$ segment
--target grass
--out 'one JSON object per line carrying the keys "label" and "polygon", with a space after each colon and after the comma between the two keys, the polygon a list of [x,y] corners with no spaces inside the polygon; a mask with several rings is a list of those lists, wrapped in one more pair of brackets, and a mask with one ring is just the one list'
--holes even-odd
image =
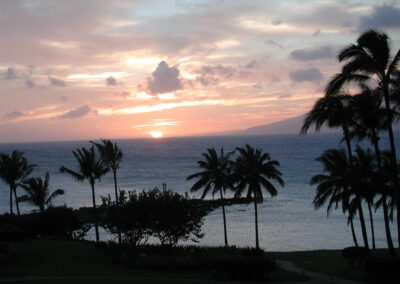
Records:
{"label": "grass", "polygon": [[[224,283],[224,281],[216,281],[209,272],[183,272],[153,271],[132,269],[114,264],[109,256],[103,251],[95,248],[93,243],[77,241],[35,240],[20,242],[9,242],[8,245],[10,250],[14,256],[9,264],[0,265],[0,279],[28,277],[33,277],[29,280],[17,282],[13,281],[12,283],[125,283],[131,282],[142,283]],[[307,277],[294,273],[283,271],[278,269],[269,276],[268,281],[283,282],[303,281],[308,279]],[[235,283],[248,283],[246,282],[241,282],[235,281]]]}

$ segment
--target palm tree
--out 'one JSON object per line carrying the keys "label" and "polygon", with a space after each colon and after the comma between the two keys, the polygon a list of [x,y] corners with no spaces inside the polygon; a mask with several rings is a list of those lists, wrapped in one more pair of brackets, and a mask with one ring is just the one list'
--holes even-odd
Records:
{"label": "palm tree", "polygon": [[116,143],[111,143],[113,142],[108,139],[101,139],[101,143],[97,143],[92,141],[89,142],[95,145],[106,165],[112,170],[113,174],[114,181],[115,191],[116,202],[118,203],[118,196],[117,175],[117,171],[120,167],[120,163],[123,157],[123,153],[121,149],[118,147]]}
{"label": "palm tree", "polygon": [[[349,211],[349,216],[348,220],[351,220],[355,213],[356,208],[359,214],[362,231],[364,245],[368,250],[368,242],[363,213],[361,207],[361,198],[359,192],[355,190],[353,183],[354,183],[352,175],[352,165],[351,165],[344,149],[328,149],[319,157],[315,159],[323,165],[325,174],[320,174],[313,176],[310,182],[311,185],[318,184],[317,188],[317,192],[313,202],[316,209],[317,209],[323,206],[328,199],[329,201],[327,211],[328,214],[334,204],[337,209],[339,203],[342,203],[343,211]],[[354,232],[352,227],[353,240],[354,238]],[[355,197],[352,201],[351,198],[354,195]]]}
{"label": "palm tree", "polygon": [[20,214],[18,200],[16,191],[18,184],[30,175],[36,165],[34,164],[28,164],[27,159],[23,155],[25,153],[14,150],[10,156],[2,153],[0,155],[0,177],[3,181],[9,185],[10,189],[10,214],[13,215],[13,203],[12,199],[14,194],[18,217]]}
{"label": "palm tree", "polygon": [[[392,124],[393,120],[393,116],[391,111],[389,91],[392,78],[397,72],[397,66],[400,59],[400,49],[392,59],[390,47],[389,38],[385,33],[373,30],[369,30],[361,35],[357,40],[357,44],[352,44],[344,48],[339,54],[338,58],[340,62],[346,61],[341,73],[335,75],[328,85],[327,90],[327,95],[337,93],[346,83],[353,82],[362,82],[371,81],[375,82],[382,91],[384,99],[388,122],[388,129],[391,153],[391,159],[393,172],[392,176],[394,177],[396,190],[396,197],[397,207],[400,208],[399,180],[397,173],[397,161]],[[400,246],[400,210],[397,210],[398,241]]]}
{"label": "palm tree", "polygon": [[[347,103],[350,100],[351,96],[343,94],[336,94],[334,95],[326,96],[319,99],[315,104],[311,111],[307,114],[302,128],[300,133],[305,135],[311,126],[315,125],[315,131],[319,132],[321,128],[324,124],[331,128],[341,127],[343,132],[344,139],[346,143],[348,155],[351,164],[353,163],[351,142],[350,141],[349,128],[352,118],[352,112]],[[348,220],[351,227],[353,240],[356,246],[358,246],[356,235],[354,229],[353,218],[349,218]],[[346,209],[346,206],[342,207]]]}
{"label": "palm tree", "polygon": [[82,182],[86,180],[90,183],[92,192],[93,209],[94,211],[95,225],[96,241],[99,242],[98,219],[96,207],[95,194],[95,184],[96,180],[100,180],[102,176],[106,174],[110,169],[105,165],[103,160],[98,158],[95,151],[93,146],[89,149],[83,148],[72,151],[72,152],[78,163],[78,171],[71,170],[63,166],[60,167],[60,172],[69,174],[78,181]]}
{"label": "palm tree", "polygon": [[222,210],[223,215],[224,235],[225,246],[229,245],[228,244],[225,209],[224,198],[223,194],[227,188],[233,189],[234,187],[231,174],[231,163],[230,158],[234,152],[230,152],[224,155],[224,150],[222,147],[219,156],[214,148],[208,148],[207,153],[203,153],[204,160],[198,161],[198,164],[202,171],[191,175],[187,177],[187,180],[198,179],[192,187],[190,192],[195,192],[202,188],[204,188],[201,198],[203,200],[210,191],[213,195],[219,192],[221,200]]}
{"label": "palm tree", "polygon": [[20,185],[26,192],[28,194],[19,197],[19,202],[27,202],[33,205],[38,206],[41,212],[44,212],[45,206],[50,204],[53,199],[58,196],[64,194],[64,190],[58,189],[51,194],[50,195],[49,188],[49,173],[47,172],[44,180],[39,177],[33,178],[33,177],[23,181]]}
{"label": "palm tree", "polygon": [[[354,128],[350,136],[361,140],[368,137],[374,147],[377,161],[378,170],[378,174],[382,173],[381,152],[379,146],[379,139],[380,141],[379,133],[382,129],[386,129],[388,127],[387,110],[380,108],[382,101],[379,92],[374,92],[365,86],[363,92],[352,97],[350,101],[350,106],[354,114],[353,123],[354,121]],[[396,255],[394,249],[390,231],[388,211],[386,196],[382,189],[383,183],[378,185],[378,192],[382,194],[382,203],[384,215],[385,227],[388,246],[389,250],[392,255]]]}
{"label": "palm tree", "polygon": [[281,176],[281,172],[275,168],[280,165],[278,161],[274,160],[270,160],[270,156],[268,153],[264,153],[259,149],[255,149],[247,144],[244,148],[235,148],[240,153],[234,164],[234,170],[237,182],[235,197],[239,197],[243,194],[247,187],[247,198],[253,198],[255,211],[255,224],[256,244],[256,248],[259,249],[258,224],[258,220],[257,203],[263,203],[263,197],[262,188],[264,188],[272,197],[277,195],[277,190],[270,180],[273,180],[277,182],[282,186],[284,186],[284,182]]}

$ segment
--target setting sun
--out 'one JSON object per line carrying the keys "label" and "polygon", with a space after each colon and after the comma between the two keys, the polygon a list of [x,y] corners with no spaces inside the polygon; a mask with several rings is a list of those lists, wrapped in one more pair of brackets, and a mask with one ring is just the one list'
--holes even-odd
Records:
{"label": "setting sun", "polygon": [[161,138],[163,135],[163,133],[159,131],[150,131],[149,134],[154,138]]}

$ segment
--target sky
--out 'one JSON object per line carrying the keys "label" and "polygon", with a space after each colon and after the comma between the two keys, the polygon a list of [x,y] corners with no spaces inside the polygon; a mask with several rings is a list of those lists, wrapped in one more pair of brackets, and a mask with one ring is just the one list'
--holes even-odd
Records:
{"label": "sky", "polygon": [[323,94],[327,81],[336,73],[341,71],[336,55],[345,46],[355,42],[361,33],[371,28],[383,31],[390,35],[393,55],[400,47],[400,3],[393,1],[290,1],[156,0],[119,1],[103,0],[28,0],[0,0],[0,142],[79,140],[103,138],[128,138],[157,136],[183,136],[242,129],[274,122],[305,114]]}

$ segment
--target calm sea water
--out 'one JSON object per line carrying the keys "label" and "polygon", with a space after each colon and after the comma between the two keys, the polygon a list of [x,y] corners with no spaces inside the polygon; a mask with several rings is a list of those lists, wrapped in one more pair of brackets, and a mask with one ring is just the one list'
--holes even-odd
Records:
{"label": "calm sea water", "polygon": [[[264,203],[259,205],[259,224],[260,246],[270,251],[285,251],[319,249],[336,249],[352,245],[351,231],[346,222],[346,216],[339,211],[334,211],[327,217],[325,208],[314,210],[312,203],[316,188],[309,185],[310,177],[321,172],[321,165],[314,160],[326,149],[339,147],[341,136],[338,134],[319,134],[305,136],[291,135],[175,138],[115,140],[124,153],[124,158],[118,173],[119,187],[128,190],[150,189],[166,183],[169,188],[181,193],[189,192],[193,182],[185,180],[187,176],[198,171],[197,161],[203,158],[201,154],[211,147],[218,149],[223,146],[226,152],[242,146],[247,143],[269,153],[272,159],[278,160],[286,185],[282,189],[277,184],[278,196],[271,199],[266,193]],[[77,148],[90,146],[89,141],[75,141],[73,142],[52,142],[0,144],[0,152],[9,153],[13,150],[23,151],[30,162],[40,165],[31,175],[43,177],[46,171],[50,171],[50,186],[52,190],[59,188],[65,189],[65,195],[57,198],[52,204],[59,205],[66,204],[70,207],[77,208],[84,206],[92,206],[90,184],[77,182],[67,175],[58,172],[61,165],[77,170],[77,165],[71,151]],[[255,242],[254,229],[254,211],[253,204],[227,207],[228,240],[231,245],[244,246],[253,246]],[[222,212],[218,209],[207,215],[203,228],[206,235],[201,241],[200,245],[223,245]],[[109,194],[113,197],[114,188],[112,174],[108,174],[96,186],[97,204],[101,203],[100,197]],[[376,242],[378,247],[386,247],[385,234],[382,213],[379,209],[375,215]],[[9,204],[8,187],[0,181],[0,212],[7,212]],[[358,220],[355,221],[359,243],[362,243]],[[21,209],[26,212],[34,209],[22,203]],[[382,138],[382,148],[388,148],[387,139]],[[392,236],[397,243],[397,236],[392,225]],[[192,196],[200,196],[201,193],[191,193]],[[20,188],[18,194],[23,194]]]}

